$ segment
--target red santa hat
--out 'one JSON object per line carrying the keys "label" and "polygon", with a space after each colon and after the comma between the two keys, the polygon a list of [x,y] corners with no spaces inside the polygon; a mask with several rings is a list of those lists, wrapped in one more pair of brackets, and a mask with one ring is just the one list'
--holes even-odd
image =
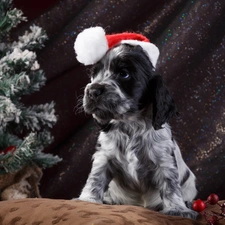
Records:
{"label": "red santa hat", "polygon": [[106,53],[109,49],[116,45],[120,43],[124,43],[129,44],[134,46],[138,45],[142,47],[146,53],[155,68],[159,54],[159,49],[153,44],[144,36],[140,34],[134,33],[126,33],[128,32],[116,34],[106,35],[103,27],[93,27],[86,29],[79,33],[75,41],[74,46],[75,51],[77,56],[77,60],[81,63],[85,65],[90,65],[94,64],[100,60]]}

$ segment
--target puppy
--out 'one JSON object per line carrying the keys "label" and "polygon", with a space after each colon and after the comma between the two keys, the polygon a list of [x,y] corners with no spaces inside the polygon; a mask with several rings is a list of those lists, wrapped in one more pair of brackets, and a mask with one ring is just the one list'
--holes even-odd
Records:
{"label": "puppy", "polygon": [[93,66],[91,76],[91,81],[85,88],[83,100],[83,107],[85,112],[92,115],[96,122],[101,128],[96,147],[96,151],[93,157],[93,163],[91,171],[79,198],[81,200],[92,202],[111,204],[121,204],[141,206],[167,214],[192,218],[196,218],[197,213],[187,207],[196,196],[195,177],[182,158],[180,150],[172,135],[171,129],[167,122],[172,116],[176,114],[176,109],[174,101],[165,85],[162,77],[155,73],[154,67],[149,59],[148,55],[140,45],[135,46],[125,43],[121,43],[109,49],[105,55]]}

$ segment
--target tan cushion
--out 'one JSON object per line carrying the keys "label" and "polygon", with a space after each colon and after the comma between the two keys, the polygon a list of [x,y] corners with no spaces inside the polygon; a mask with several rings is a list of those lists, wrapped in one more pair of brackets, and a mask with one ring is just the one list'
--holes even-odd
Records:
{"label": "tan cushion", "polygon": [[[31,198],[29,199],[18,200],[0,201],[0,224],[3,225],[60,225],[106,225],[110,224],[119,225],[206,225],[206,221],[201,217],[196,221],[180,217],[168,216],[140,207],[121,205],[107,205],[78,201],[67,200],[41,199],[42,198],[36,199]],[[220,225],[225,224],[225,220],[220,221]],[[219,207],[214,205],[214,209],[218,211]]]}

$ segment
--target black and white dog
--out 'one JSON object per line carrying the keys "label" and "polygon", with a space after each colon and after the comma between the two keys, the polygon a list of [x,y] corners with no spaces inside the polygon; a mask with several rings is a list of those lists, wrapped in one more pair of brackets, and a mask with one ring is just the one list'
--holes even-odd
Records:
{"label": "black and white dog", "polygon": [[121,204],[136,205],[159,211],[169,215],[174,215],[192,218],[196,218],[197,213],[187,207],[186,204],[191,202],[196,195],[195,177],[182,158],[180,150],[172,135],[171,129],[167,122],[176,112],[176,108],[173,100],[160,75],[155,74],[155,70],[146,53],[140,45],[134,46],[127,44],[118,44],[110,49],[101,60],[94,64],[91,76],[91,82],[86,86],[83,101],[83,107],[85,112],[92,115],[101,129],[96,148],[96,152],[93,156],[93,163],[92,168],[86,183],[79,198],[81,200],[100,203],[113,204]]}

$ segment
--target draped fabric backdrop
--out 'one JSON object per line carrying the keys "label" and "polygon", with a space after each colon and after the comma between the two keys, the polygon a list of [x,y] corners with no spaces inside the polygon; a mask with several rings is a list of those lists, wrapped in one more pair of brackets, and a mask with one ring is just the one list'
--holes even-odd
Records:
{"label": "draped fabric backdrop", "polygon": [[119,1],[111,0],[84,0],[38,1],[32,6],[22,0],[15,0],[16,6],[21,8],[28,17],[30,22],[22,25],[14,33],[15,37],[19,35],[33,23],[42,27],[46,30],[49,38],[45,48],[39,53],[39,60],[41,67],[45,72],[48,80],[46,86],[41,91],[30,96],[26,96],[23,100],[26,104],[43,103],[55,100],[59,120],[52,131],[56,141],[45,151],[57,154],[65,160],[50,169],[45,170],[40,186],[42,197],[71,199],[78,196],[87,178],[91,164],[91,157],[95,150],[95,144],[98,132],[91,118],[78,110],[76,106],[81,98],[84,87],[88,81],[88,69],[77,62],[73,47],[75,38],[80,31],[91,26],[101,25],[108,33],[128,31],[141,32],[160,48],[160,55],[157,67],[157,71],[162,74],[175,100],[180,114],[179,118],[175,118],[170,122],[174,134],[180,146],[185,161],[193,171],[197,178],[198,197],[205,199],[211,193],[217,193],[221,199],[225,199],[225,79],[225,0],[160,0],[156,1],[142,0],[123,0]]}

